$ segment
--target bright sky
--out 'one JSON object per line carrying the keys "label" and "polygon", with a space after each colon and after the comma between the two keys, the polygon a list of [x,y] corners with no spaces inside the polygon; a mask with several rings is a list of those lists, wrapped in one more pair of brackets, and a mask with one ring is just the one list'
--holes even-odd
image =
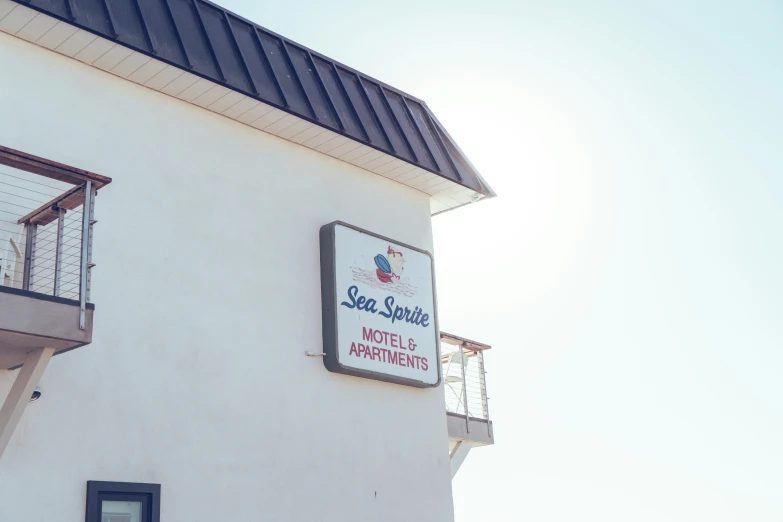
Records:
{"label": "bright sky", "polygon": [[472,451],[453,483],[457,522],[783,521],[783,101],[783,2],[607,2],[403,0],[390,2],[299,0],[295,3],[220,0],[222,6],[425,100],[501,197],[434,218],[441,325],[444,330],[492,344],[487,360],[490,412],[495,422],[496,446]]}

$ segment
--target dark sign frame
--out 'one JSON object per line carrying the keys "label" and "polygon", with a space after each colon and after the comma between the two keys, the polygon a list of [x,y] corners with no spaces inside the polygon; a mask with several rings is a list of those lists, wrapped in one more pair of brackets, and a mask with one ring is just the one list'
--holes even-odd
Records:
{"label": "dark sign frame", "polygon": [[[321,227],[320,236],[321,288],[322,310],[323,359],[326,369],[331,372],[419,388],[437,388],[442,382],[442,371],[436,288],[433,255],[429,252],[395,240],[340,221],[335,221]],[[432,362],[437,366],[438,378],[434,384],[373,371],[363,370],[342,365],[339,360],[338,345],[337,311],[339,306],[336,287],[335,230],[336,226],[342,226],[425,255],[429,257],[432,275],[433,321],[436,351],[436,360]]]}

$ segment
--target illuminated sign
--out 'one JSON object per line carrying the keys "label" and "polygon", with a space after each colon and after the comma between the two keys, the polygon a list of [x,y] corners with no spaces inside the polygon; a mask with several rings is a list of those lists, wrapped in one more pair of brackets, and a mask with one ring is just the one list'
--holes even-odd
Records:
{"label": "illuminated sign", "polygon": [[335,222],[322,227],[320,233],[324,362],[327,369],[334,372],[419,387],[433,387],[439,384],[441,375],[432,258],[428,252],[371,233],[341,222]]}

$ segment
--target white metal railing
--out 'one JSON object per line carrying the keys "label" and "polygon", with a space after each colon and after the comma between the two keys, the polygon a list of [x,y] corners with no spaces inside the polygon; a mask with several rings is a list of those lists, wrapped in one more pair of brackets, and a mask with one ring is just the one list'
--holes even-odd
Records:
{"label": "white metal railing", "polygon": [[470,418],[489,421],[489,413],[484,360],[484,352],[491,347],[441,332],[441,356],[446,407],[446,412]]}
{"label": "white metal railing", "polygon": [[94,223],[94,202],[96,190],[90,180],[77,185],[52,179],[0,164],[0,286],[8,287],[78,301],[80,305],[80,327],[84,328],[86,305],[89,301],[92,246],[92,230]]}

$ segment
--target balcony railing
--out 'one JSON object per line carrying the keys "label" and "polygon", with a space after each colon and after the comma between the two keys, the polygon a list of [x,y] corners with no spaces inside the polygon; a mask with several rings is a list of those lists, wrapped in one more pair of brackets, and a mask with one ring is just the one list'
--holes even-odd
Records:
{"label": "balcony railing", "polygon": [[86,307],[90,300],[93,226],[96,222],[94,218],[94,206],[98,183],[88,180],[75,184],[46,177],[6,165],[0,165],[0,286],[80,302],[79,328],[84,329]]}
{"label": "balcony railing", "polygon": [[472,420],[489,421],[489,410],[486,386],[484,359],[484,353],[490,346],[441,332],[441,355],[446,406],[447,412],[454,415],[462,416]]}

